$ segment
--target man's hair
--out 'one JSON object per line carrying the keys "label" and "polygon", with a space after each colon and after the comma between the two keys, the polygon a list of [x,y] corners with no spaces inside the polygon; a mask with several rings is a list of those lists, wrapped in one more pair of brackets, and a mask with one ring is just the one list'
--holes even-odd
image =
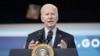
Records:
{"label": "man's hair", "polygon": [[58,10],[56,6],[53,4],[44,4],[41,8],[40,14],[41,12],[42,14],[43,9],[46,7],[53,7],[56,11],[58,15]]}

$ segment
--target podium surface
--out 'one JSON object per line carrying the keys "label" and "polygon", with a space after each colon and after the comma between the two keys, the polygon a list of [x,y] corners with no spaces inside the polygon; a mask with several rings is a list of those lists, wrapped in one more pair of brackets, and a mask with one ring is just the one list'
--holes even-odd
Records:
{"label": "podium surface", "polygon": [[[55,48],[54,51],[54,56],[78,56],[77,50],[73,48],[63,49]],[[30,49],[11,49],[9,55],[10,56],[31,56],[32,50]]]}

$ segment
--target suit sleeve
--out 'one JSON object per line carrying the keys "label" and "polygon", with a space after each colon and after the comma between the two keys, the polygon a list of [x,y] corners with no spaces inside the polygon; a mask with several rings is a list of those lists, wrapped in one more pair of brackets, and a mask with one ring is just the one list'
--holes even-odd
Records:
{"label": "suit sleeve", "polygon": [[76,48],[75,42],[74,41],[74,37],[72,35],[70,38],[70,42],[68,47],[71,48]]}
{"label": "suit sleeve", "polygon": [[63,36],[63,40],[66,42],[67,46],[67,48],[76,48],[76,45],[75,44],[73,35],[68,34],[64,34]]}
{"label": "suit sleeve", "polygon": [[29,34],[26,41],[26,45],[25,48],[28,49],[28,46],[30,42],[30,41],[34,40],[35,41],[39,40],[37,38],[37,33],[39,32],[35,32],[30,34]]}
{"label": "suit sleeve", "polygon": [[27,38],[26,43],[25,49],[28,49],[29,42],[32,40],[30,34],[29,34]]}

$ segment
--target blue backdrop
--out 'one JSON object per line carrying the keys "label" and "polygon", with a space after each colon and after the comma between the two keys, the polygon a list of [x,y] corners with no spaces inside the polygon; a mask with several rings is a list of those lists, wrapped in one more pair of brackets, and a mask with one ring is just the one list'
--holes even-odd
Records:
{"label": "blue backdrop", "polygon": [[[70,33],[74,35],[75,41],[77,48],[79,56],[100,56],[100,30],[63,30]],[[31,30],[26,30],[22,31],[18,30],[20,31],[16,30],[12,30],[14,31],[8,30],[0,30],[0,56],[8,56],[9,54],[9,50],[12,49],[22,49],[24,46],[27,38],[27,34],[33,31]]]}

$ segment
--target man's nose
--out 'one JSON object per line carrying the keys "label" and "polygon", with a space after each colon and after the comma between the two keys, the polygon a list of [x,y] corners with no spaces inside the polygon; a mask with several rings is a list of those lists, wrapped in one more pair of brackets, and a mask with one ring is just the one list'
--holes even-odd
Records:
{"label": "man's nose", "polygon": [[52,15],[49,15],[49,19],[52,19]]}

